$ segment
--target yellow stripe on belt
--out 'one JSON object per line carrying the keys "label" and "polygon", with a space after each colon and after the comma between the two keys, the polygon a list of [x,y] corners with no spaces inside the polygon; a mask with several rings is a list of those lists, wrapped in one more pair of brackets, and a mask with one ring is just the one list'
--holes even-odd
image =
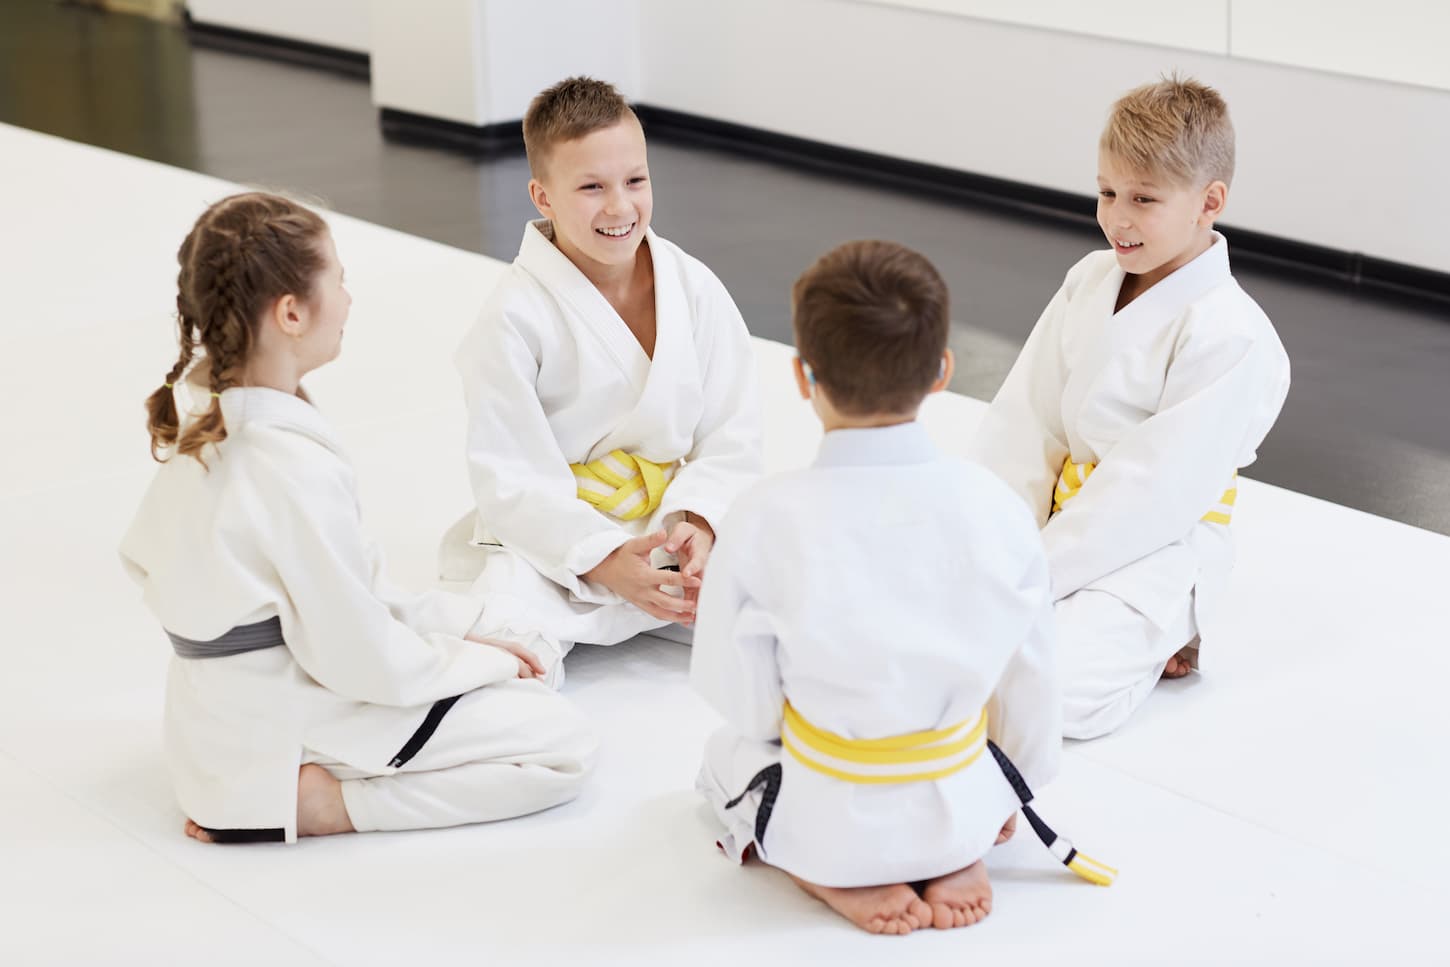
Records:
{"label": "yellow stripe on belt", "polygon": [[959,772],[973,764],[989,749],[1022,803],[1023,812],[1037,835],[1058,860],[1085,880],[1100,885],[1111,885],[1118,871],[1077,851],[1071,842],[1053,832],[1028,804],[1033,796],[1017,768],[987,736],[988,717],[985,709],[975,718],[950,727],[877,739],[849,739],[810,724],[790,702],[784,704],[781,732],[782,746],[799,762],[811,770],[838,780],[856,784],[891,784],[938,780]]}
{"label": "yellow stripe on belt", "polygon": [[[1068,501],[1075,497],[1095,469],[1096,464],[1091,462],[1074,463],[1069,456],[1065,461],[1055,489],[1052,514],[1060,512]],[[1217,504],[1200,519],[1206,522],[1228,525],[1230,521],[1237,495],[1237,489],[1235,484],[1225,491]],[[1236,482],[1237,473],[1233,475]]]}
{"label": "yellow stripe on belt", "polygon": [[600,511],[622,520],[632,520],[652,514],[659,507],[665,492],[676,471],[676,464],[658,464],[639,456],[617,449],[606,456],[585,464],[570,464],[577,486],[577,496]]}

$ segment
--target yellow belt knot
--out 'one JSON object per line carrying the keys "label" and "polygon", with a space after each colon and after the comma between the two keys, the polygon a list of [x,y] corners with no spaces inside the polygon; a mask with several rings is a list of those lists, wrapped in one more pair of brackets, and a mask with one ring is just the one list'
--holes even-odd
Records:
{"label": "yellow belt knot", "polygon": [[570,465],[576,480],[578,497],[602,512],[626,521],[650,515],[660,506],[665,492],[676,471],[675,463],[663,464],[617,449],[603,457],[590,462]]}
{"label": "yellow belt knot", "polygon": [[[1070,456],[1064,462],[1063,469],[1055,486],[1052,514],[1060,512],[1068,501],[1077,495],[1095,469],[1097,464],[1090,462],[1074,463]],[[1216,505],[1207,512],[1200,520],[1207,522],[1226,525],[1230,522],[1238,491],[1235,484],[1226,490]],[[1236,481],[1237,473],[1232,477]]]}

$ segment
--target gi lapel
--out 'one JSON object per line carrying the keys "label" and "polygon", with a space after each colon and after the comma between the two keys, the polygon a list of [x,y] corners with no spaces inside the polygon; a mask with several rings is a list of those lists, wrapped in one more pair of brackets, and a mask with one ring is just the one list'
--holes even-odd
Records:
{"label": "gi lapel", "polygon": [[526,227],[516,263],[538,281],[557,302],[571,330],[589,341],[617,366],[635,389],[642,392],[650,369],[650,360],[629,327],[589,279],[554,245],[552,224],[546,218],[530,222]]}
{"label": "gi lapel", "polygon": [[1062,352],[1068,374],[1061,394],[1061,415],[1072,458],[1075,462],[1096,461],[1099,457],[1079,434],[1077,416],[1111,353],[1110,325],[1113,319],[1114,309],[1125,274],[1113,258],[1105,273],[1080,291],[1069,301],[1062,331]]}
{"label": "gi lapel", "polygon": [[646,380],[637,405],[595,449],[602,455],[617,447],[632,451],[657,462],[672,462],[684,455],[700,418],[702,405],[702,380],[693,338],[694,312],[681,275],[685,268],[672,245],[648,229],[646,237],[653,262],[656,315],[656,337],[653,361],[648,368]]}

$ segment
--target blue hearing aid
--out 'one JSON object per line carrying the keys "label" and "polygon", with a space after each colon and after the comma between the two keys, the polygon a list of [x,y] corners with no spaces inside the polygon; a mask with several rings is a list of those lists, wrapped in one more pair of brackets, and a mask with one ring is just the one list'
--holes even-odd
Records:
{"label": "blue hearing aid", "polygon": [[808,383],[812,386],[816,386],[816,379],[812,367],[803,359],[800,360],[803,372]]}

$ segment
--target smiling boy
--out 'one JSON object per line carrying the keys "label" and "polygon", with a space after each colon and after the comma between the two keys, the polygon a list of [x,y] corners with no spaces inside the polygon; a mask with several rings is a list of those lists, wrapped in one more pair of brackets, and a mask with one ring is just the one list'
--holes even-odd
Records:
{"label": "smiling boy", "polygon": [[721,282],[705,266],[650,230],[653,200],[644,134],[637,118],[615,87],[578,76],[558,83],[535,97],[524,118],[524,137],[532,176],[528,192],[542,218],[527,225],[518,255],[457,353],[468,407],[467,457],[476,507],[445,536],[439,560],[445,579],[472,579],[491,633],[528,642],[558,683],[562,656],[578,641],[609,645],[673,623],[690,626],[716,525],[737,493],[761,473],[760,429],[752,347],[742,317]]}
{"label": "smiling boy", "polygon": [[1132,90],[1115,104],[1100,142],[1098,222],[1112,249],[1091,253],[1074,266],[1037,324],[973,441],[972,454],[1015,488],[1036,515],[1048,554],[1060,636],[1058,664],[1064,691],[1064,735],[1092,739],[1121,726],[1161,679],[1182,677],[1198,666],[1199,647],[1214,633],[1233,556],[1231,528],[1237,470],[1251,463],[1282,407],[1289,385],[1289,360],[1268,318],[1230,274],[1227,241],[1213,226],[1225,209],[1234,166],[1234,135],[1225,103],[1216,90],[1176,76]]}

